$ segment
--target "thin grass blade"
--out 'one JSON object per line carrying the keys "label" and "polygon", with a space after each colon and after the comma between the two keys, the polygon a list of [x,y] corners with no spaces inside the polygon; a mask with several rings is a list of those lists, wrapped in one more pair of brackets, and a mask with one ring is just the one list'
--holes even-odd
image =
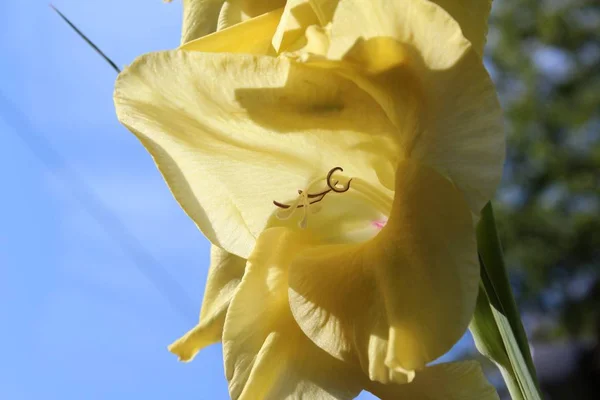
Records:
{"label": "thin grass blade", "polygon": [[60,11],[54,6],[51,3],[50,6],[69,26],[89,45],[118,73],[122,72],[117,65],[87,37]]}

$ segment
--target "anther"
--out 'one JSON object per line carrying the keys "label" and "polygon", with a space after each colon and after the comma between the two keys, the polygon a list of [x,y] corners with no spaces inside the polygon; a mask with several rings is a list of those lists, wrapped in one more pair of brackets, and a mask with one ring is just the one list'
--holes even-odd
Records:
{"label": "anther", "polygon": [[326,179],[327,185],[331,190],[337,193],[343,193],[349,190],[352,179],[351,179],[347,182],[346,187],[341,188],[337,188],[338,180],[331,184],[331,179],[333,174],[337,171],[343,172],[343,168],[341,167],[336,167],[329,171],[329,172]]}

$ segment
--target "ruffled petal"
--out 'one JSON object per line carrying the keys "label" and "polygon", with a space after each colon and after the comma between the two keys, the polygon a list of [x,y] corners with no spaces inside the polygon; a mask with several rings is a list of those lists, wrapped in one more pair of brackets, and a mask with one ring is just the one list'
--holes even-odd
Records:
{"label": "ruffled petal", "polygon": [[277,210],[272,201],[289,202],[310,182],[325,175],[332,167],[341,166],[347,175],[378,185],[379,177],[389,173],[398,150],[393,127],[375,101],[351,82],[325,69],[311,68],[280,58],[181,51],[151,53],[141,57],[119,75],[114,96],[118,117],[141,141],[151,154],[177,200],[212,243],[243,258],[247,258],[259,233],[263,230],[270,216]]}
{"label": "ruffled petal", "polygon": [[312,343],[302,332],[291,315],[287,295],[287,271],[293,255],[309,244],[310,236],[302,232],[296,233],[285,228],[271,228],[262,233],[248,261],[248,269],[229,309],[226,320],[223,341],[226,374],[229,384],[231,398],[249,400],[264,399],[353,399],[361,390],[365,383],[360,370],[332,357]]}
{"label": "ruffled petal", "polygon": [[189,361],[203,348],[214,343],[221,341],[222,332],[226,314],[231,300],[243,276],[246,263],[245,259],[233,255],[215,246],[211,246],[211,264],[209,269],[199,323],[185,335],[170,346],[169,350],[178,356],[181,361]]}
{"label": "ruffled petal", "polygon": [[331,41],[328,58],[333,60],[342,58],[359,42],[382,37],[389,37],[417,52],[425,65],[430,69],[437,70],[449,68],[459,60],[471,46],[463,35],[459,24],[442,8],[428,0],[393,1],[383,0],[374,0],[366,2],[361,0],[339,0],[336,5],[327,4],[332,0],[311,0],[316,8],[323,10],[323,14],[329,14],[325,18],[331,20]]}
{"label": "ruffled petal", "polygon": [[224,4],[219,15],[218,26],[218,30],[225,29],[248,20],[284,6],[287,0],[225,0]]}
{"label": "ruffled petal", "polygon": [[367,390],[383,400],[498,400],[499,397],[495,389],[487,380],[478,362],[473,361],[440,364],[428,367],[418,373],[412,383],[401,385],[390,384],[384,385],[373,382]]}
{"label": "ruffled petal", "polygon": [[279,24],[283,9],[276,9],[265,14],[211,34],[189,42],[182,46],[181,49],[190,51],[209,52],[219,52],[236,53],[257,54],[257,55],[274,53],[271,42],[271,40]]}
{"label": "ruffled petal", "polygon": [[304,332],[320,347],[341,360],[359,363],[371,379],[384,383],[391,382],[405,383],[413,379],[416,371],[448,351],[465,332],[472,316],[478,291],[479,271],[474,231],[470,211],[461,193],[447,180],[430,168],[411,161],[400,162],[396,175],[396,190],[392,211],[388,221],[379,234],[371,240],[357,245],[329,245],[312,247],[302,252],[292,261],[289,279],[289,296],[292,313]]}
{"label": "ruffled petal", "polygon": [[215,31],[217,27],[217,24],[220,12],[225,0],[183,0],[183,18],[181,44],[184,44],[188,42],[199,38]]}
{"label": "ruffled petal", "polygon": [[[486,39],[488,27],[487,23],[491,9],[492,0],[415,0],[392,2],[382,0],[366,2],[359,0],[310,0],[324,25],[331,21],[340,26],[333,29],[338,31],[337,35],[351,41],[353,36],[363,38],[391,36],[404,43],[414,43],[418,49],[444,46],[448,39],[452,41],[458,37],[456,28],[460,27],[460,32],[472,45],[477,54],[482,55]],[[425,35],[435,35],[436,38],[428,42]],[[453,19],[457,24],[449,22]],[[459,47],[465,46],[463,41]],[[432,29],[432,24],[437,26]]]}
{"label": "ruffled petal", "polygon": [[274,49],[279,53],[286,51],[290,51],[298,49],[306,44],[305,33],[308,26],[319,24],[319,21],[309,1],[310,0],[287,0],[280,23],[273,37],[272,41]]}

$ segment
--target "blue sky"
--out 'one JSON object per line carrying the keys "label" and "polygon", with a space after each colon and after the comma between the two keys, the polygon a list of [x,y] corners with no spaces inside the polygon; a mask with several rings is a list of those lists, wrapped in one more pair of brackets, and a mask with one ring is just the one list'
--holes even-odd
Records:
{"label": "blue sky", "polygon": [[[191,364],[181,364],[165,349],[168,344],[194,325],[201,300],[208,260],[208,243],[174,201],[142,146],[116,120],[112,98],[115,73],[49,9],[47,0],[3,1],[0,6],[0,49],[2,53],[0,89],[0,179],[3,189],[0,198],[0,338],[3,346],[0,368],[0,398],[5,399],[215,399],[228,399],[219,345],[208,348]],[[164,4],[159,0],[106,0],[102,1],[58,0],[54,3],[121,67],[142,53],[176,47],[179,40],[181,3]],[[144,257],[152,256],[177,284],[167,283]],[[121,222],[135,239],[122,240]],[[48,141],[59,157],[44,145]],[[170,300],[185,307],[172,307]],[[33,150],[25,144],[33,140]],[[160,290],[152,283],[159,280]]]}
{"label": "blue sky", "polygon": [[[18,2],[3,1],[0,6],[0,49],[2,53],[0,91],[0,178],[3,188],[0,203],[0,341],[4,342],[0,375],[0,399],[76,399],[167,398],[226,399],[227,394],[219,346],[209,347],[195,363],[183,364],[165,350],[167,345],[194,324],[202,295],[209,245],[176,204],[143,148],[116,120],[112,99],[115,73],[51,11],[46,0],[22,0]],[[178,44],[181,4],[142,0],[85,2],[74,0],[58,0],[54,3],[121,66],[128,63],[141,53],[174,47]],[[182,286],[191,302],[186,313],[176,311],[115,239],[92,217],[77,197],[84,189],[76,181],[81,180],[94,193],[94,197],[119,218],[145,249]],[[48,149],[40,148],[35,155],[18,136],[39,135],[46,139],[69,165],[58,162]]]}

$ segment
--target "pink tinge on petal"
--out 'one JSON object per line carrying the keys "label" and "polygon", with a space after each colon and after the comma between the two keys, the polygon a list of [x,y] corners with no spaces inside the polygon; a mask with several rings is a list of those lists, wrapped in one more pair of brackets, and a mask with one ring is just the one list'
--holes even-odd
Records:
{"label": "pink tinge on petal", "polygon": [[387,219],[385,220],[380,220],[374,221],[373,220],[372,225],[378,229],[382,229],[386,224],[387,223]]}

